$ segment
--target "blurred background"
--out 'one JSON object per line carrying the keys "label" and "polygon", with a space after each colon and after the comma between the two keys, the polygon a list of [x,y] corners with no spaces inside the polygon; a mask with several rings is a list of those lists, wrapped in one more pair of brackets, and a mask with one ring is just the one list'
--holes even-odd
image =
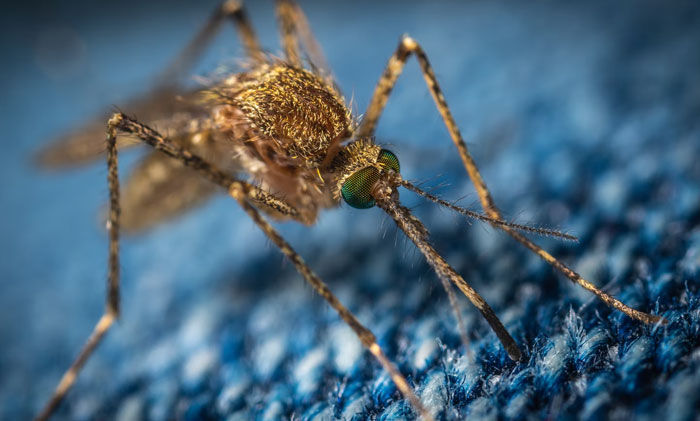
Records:
{"label": "blurred background", "polygon": [[[402,198],[429,225],[436,247],[490,303],[531,358],[527,364],[513,365],[474,308],[461,298],[476,360],[467,359],[444,292],[422,258],[378,209],[363,211],[343,207],[324,213],[315,227],[276,224],[330,287],[375,333],[430,408],[444,418],[645,418],[693,419],[700,397],[700,230],[700,7],[694,1],[538,2],[300,2],[346,96],[361,114],[401,33],[409,33],[424,46],[472,153],[504,215],[522,222],[565,230],[581,237],[579,244],[535,239],[594,283],[641,310],[663,314],[674,322],[664,328],[646,328],[611,310],[552,270],[503,234],[402,193]],[[89,362],[56,419],[231,419],[411,417],[410,410],[386,376],[332,310],[310,289],[232,201],[220,196],[199,210],[122,243],[123,318]],[[32,156],[55,137],[141,94],[209,16],[218,2],[52,2],[6,5],[1,15],[0,120],[0,209],[0,419],[27,419],[44,403],[103,311],[108,240],[98,218],[108,197],[104,162],[62,172],[41,170],[32,164]],[[378,140],[397,152],[405,178],[425,182],[443,197],[478,210],[478,201],[415,63],[410,61],[377,128]],[[232,28],[226,24],[193,74],[206,76],[223,63],[233,67],[243,52]],[[255,1],[246,6],[262,45],[279,53],[273,1]],[[122,176],[144,151],[121,154]]]}

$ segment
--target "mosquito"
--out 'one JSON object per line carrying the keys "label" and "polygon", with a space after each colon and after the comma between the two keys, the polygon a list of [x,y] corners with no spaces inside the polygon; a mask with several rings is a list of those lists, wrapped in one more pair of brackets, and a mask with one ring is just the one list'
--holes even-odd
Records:
{"label": "mosquito", "polygon": [[[341,202],[358,209],[379,208],[387,214],[422,253],[446,289],[462,338],[467,338],[451,282],[476,306],[497,336],[510,358],[520,362],[524,355],[489,305],[431,245],[428,229],[399,201],[399,188],[404,188],[437,204],[501,229],[577,284],[590,291],[608,305],[645,324],[665,322],[662,317],[635,310],[602,291],[522,234],[529,233],[572,240],[576,238],[558,231],[517,224],[503,218],[485,184],[452,115],[424,50],[416,40],[404,34],[381,76],[362,120],[352,115],[302,11],[292,0],[278,0],[276,6],[284,58],[277,58],[263,51],[240,1],[227,0],[217,7],[207,22],[159,78],[160,83],[152,92],[128,106],[127,111],[142,116],[141,122],[119,111],[106,119],[91,123],[46,148],[39,157],[43,166],[59,166],[92,160],[107,153],[109,200],[108,228],[109,246],[106,309],[74,362],[67,371],[36,419],[45,420],[53,414],[77,378],[79,371],[120,315],[119,230],[139,231],[194,207],[221,189],[231,196],[277,248],[291,261],[299,273],[335,311],[388,373],[398,389],[425,421],[433,418],[406,379],[378,345],[375,335],[347,309],[267,219],[313,224],[321,210],[339,206]],[[393,88],[410,56],[416,57],[428,88],[477,193],[484,213],[467,210],[433,195],[402,178],[396,155],[376,142],[373,133]],[[186,90],[179,81],[186,75],[223,22],[231,19],[247,52],[247,67],[241,72],[224,74],[201,89]],[[119,188],[117,151],[143,142],[155,149],[138,165],[122,193]],[[169,128],[167,137],[150,127],[156,125]]]}

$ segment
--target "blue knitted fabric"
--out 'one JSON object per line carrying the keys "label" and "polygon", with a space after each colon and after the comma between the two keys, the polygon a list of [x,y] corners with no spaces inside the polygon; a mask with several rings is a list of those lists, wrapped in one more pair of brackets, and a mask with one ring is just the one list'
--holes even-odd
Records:
{"label": "blue knitted fabric", "polygon": [[[534,240],[597,285],[632,307],[668,318],[666,326],[645,326],[606,306],[503,233],[457,215],[402,190],[401,199],[427,224],[435,247],[491,305],[527,356],[525,362],[513,363],[476,309],[462,295],[458,296],[471,343],[464,349],[446,294],[422,256],[380,209],[354,210],[346,206],[324,213],[316,226],[276,225],[337,295],[368,327],[437,419],[698,419],[700,402],[700,2],[610,1],[588,2],[477,2],[400,5],[302,3],[345,93],[360,114],[400,34],[407,31],[423,44],[481,172],[504,215],[519,222],[565,230],[580,237],[578,244],[539,237]],[[122,243],[123,317],[85,367],[55,419],[87,420],[412,419],[416,416],[388,376],[338,317],[229,198],[219,197],[200,210]],[[144,89],[147,80],[182,46],[211,9],[198,3],[168,2],[168,8],[98,10],[87,3],[39,12],[11,8],[1,19],[3,55],[13,65],[3,70],[1,175],[3,219],[0,240],[0,419],[27,419],[41,407],[103,311],[107,242],[96,215],[107,197],[105,164],[51,175],[31,167],[30,155],[51,136]],[[403,175],[446,199],[479,210],[477,198],[414,62],[410,62],[389,103],[376,137],[400,158]],[[241,53],[228,27],[197,71],[204,74]],[[249,11],[266,47],[277,48],[271,4],[253,4]],[[66,63],[47,53],[61,37],[68,36]],[[123,155],[124,175],[139,152]],[[8,40],[29,39],[24,47]]]}

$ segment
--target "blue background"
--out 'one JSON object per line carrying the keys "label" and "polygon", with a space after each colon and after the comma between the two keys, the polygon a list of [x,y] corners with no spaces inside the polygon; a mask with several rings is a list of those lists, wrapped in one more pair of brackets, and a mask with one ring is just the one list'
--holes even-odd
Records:
{"label": "blue background", "polygon": [[[324,213],[316,226],[277,225],[321,277],[377,336],[430,409],[445,419],[537,418],[692,419],[700,408],[700,160],[700,7],[693,1],[475,2],[302,4],[343,90],[360,114],[401,33],[410,33],[427,50],[451,108],[494,196],[505,214],[522,222],[564,229],[581,237],[580,244],[535,239],[592,281],[638,309],[663,314],[673,322],[662,328],[646,327],[614,312],[552,270],[505,235],[403,193],[402,198],[427,223],[437,248],[494,308],[530,358],[526,364],[512,364],[474,308],[460,297],[476,360],[462,348],[444,292],[422,258],[380,211],[342,208]],[[201,209],[139,237],[125,238],[122,245],[123,319],[91,359],[58,415],[65,419],[133,419],[366,418],[399,419],[412,414],[384,372],[363,350],[353,335],[231,201],[222,196]],[[31,164],[32,154],[53,137],[139,94],[209,15],[214,6],[185,1],[103,4],[84,2],[6,6],[1,18],[0,119],[0,206],[0,419],[26,419],[42,405],[99,317],[103,308],[107,242],[98,216],[108,198],[104,163],[59,173],[40,171]],[[440,187],[439,195],[478,210],[478,202],[414,61],[402,76],[379,125],[378,138],[399,155],[404,177]],[[206,75],[222,63],[233,68],[242,51],[231,28],[225,27],[194,74]],[[271,2],[255,2],[247,6],[264,47],[279,52]],[[122,175],[140,153],[124,154]]]}

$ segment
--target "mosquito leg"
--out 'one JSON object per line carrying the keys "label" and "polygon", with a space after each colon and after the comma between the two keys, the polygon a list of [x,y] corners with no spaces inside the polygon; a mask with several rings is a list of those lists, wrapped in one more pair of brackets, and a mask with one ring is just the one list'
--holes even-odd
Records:
{"label": "mosquito leg", "polygon": [[456,320],[459,333],[466,352],[468,356],[469,361],[474,361],[474,357],[470,347],[470,342],[459,306],[459,303],[457,297],[448,280],[444,277],[440,277],[441,282],[448,295],[448,298]]}
{"label": "mosquito leg", "polygon": [[115,320],[115,316],[106,312],[99,320],[89,338],[78,356],[70,367],[62,377],[52,396],[35,419],[38,420],[46,420],[51,416],[75,381],[78,374],[82,367],[104,336]]}
{"label": "mosquito leg", "polygon": [[[388,64],[378,83],[365,115],[365,119],[356,133],[357,138],[373,135],[378,120],[386,104],[388,97],[403,69],[408,58],[414,54],[419,62],[425,81],[455,145],[471,180],[474,184],[484,210],[491,219],[502,220],[502,216],[495,205],[492,197],[475,163],[470,155],[456,123],[450,111],[426,54],[417,42],[408,36],[403,36],[397,49],[390,59]],[[590,291],[610,306],[621,311],[630,317],[646,323],[654,323],[664,320],[662,317],[641,312],[628,306],[597,288],[563,263],[515,230],[509,227],[491,223],[494,227],[502,229],[515,239],[562,273],[573,282]]]}
{"label": "mosquito leg", "polygon": [[131,134],[150,145],[196,170],[204,177],[226,189],[264,233],[295,266],[298,271],[304,278],[338,313],[343,320],[350,326],[363,344],[389,373],[398,388],[427,421],[433,418],[424,407],[405,378],[385,355],[377,343],[374,334],[360,323],[356,318],[337,298],[326,285],[309,267],[295,250],[286,241],[260,214],[249,202],[249,200],[257,201],[255,187],[239,180],[223,172],[204,160],[165,138],[150,128],[121,114],[116,114],[110,119],[108,131],[113,133],[119,131]]}
{"label": "mosquito leg", "polygon": [[[146,126],[117,112],[108,122],[108,154],[111,210],[110,215],[110,257],[110,274],[108,314],[108,326],[118,314],[118,303],[113,303],[112,299],[118,300],[118,225],[119,207],[116,150],[115,139],[118,131],[131,135],[146,143],[199,172],[202,176],[226,189],[264,233],[295,266],[298,271],[304,278],[338,313],[345,323],[351,327],[362,343],[387,371],[398,388],[425,420],[433,420],[432,416],[421,403],[406,379],[386,356],[378,344],[373,333],[359,322],[355,316],[342,304],[326,285],[309,267],[291,246],[260,214],[250,202],[259,201],[260,190],[248,183],[241,181],[222,171],[198,156]],[[101,328],[96,340],[90,340],[73,366],[66,375],[70,378],[66,385],[61,388],[61,395],[52,399],[52,405],[46,413],[45,419],[57,405],[73,383],[79,369],[100,340],[106,328]]]}
{"label": "mosquito leg", "polygon": [[284,200],[273,195],[259,188],[255,187],[247,194],[248,199],[257,205],[260,205],[273,210],[283,215],[291,217],[301,222],[301,216],[295,208]]}
{"label": "mosquito leg", "polygon": [[[441,279],[446,290],[450,293],[449,282],[454,283],[477,308],[482,314],[503,345],[512,360],[517,361],[521,360],[522,356],[521,352],[514,340],[507,331],[486,301],[456,272],[428,242],[427,230],[411,213],[407,208],[391,200],[377,200],[377,205],[390,215],[399,227],[419,249]],[[460,317],[457,308],[453,305],[458,321]]]}
{"label": "mosquito leg", "polygon": [[260,214],[257,210],[245,200],[246,194],[236,183],[229,188],[229,194],[237,200],[244,210],[265,234],[282,252],[293,263],[297,270],[314,289],[335,309],[346,324],[351,327],[362,343],[379,362],[390,375],[393,381],[401,392],[411,403],[416,410],[420,413],[424,420],[433,420],[432,416],[423,405],[404,376],[399,371],[395,365],[388,359],[377,342],[374,334],[357,320],[353,313],[344,306],[321,279],[314,273],[301,257]]}
{"label": "mosquito leg", "polygon": [[82,367],[108,331],[120,314],[119,273],[119,219],[120,213],[118,168],[117,155],[116,134],[115,130],[108,130],[107,141],[107,158],[110,205],[109,218],[107,226],[109,237],[109,254],[107,288],[106,309],[78,356],[63,376],[49,401],[37,416],[36,420],[47,420],[56,409],[72,386]]}
{"label": "mosquito leg", "polygon": [[296,26],[292,10],[292,5],[286,1],[278,1],[277,6],[277,12],[279,24],[279,28],[281,39],[287,62],[297,67],[303,67],[302,64],[299,52],[300,50],[297,36],[296,35]]}
{"label": "mosquito leg", "polygon": [[189,72],[192,66],[202,54],[205,48],[219,29],[224,19],[231,18],[248,55],[255,60],[262,60],[263,56],[257,38],[246,13],[240,1],[234,0],[226,0],[217,7],[204,25],[197,33],[188,44],[168,66],[157,79],[162,87],[170,87],[177,84],[178,80]]}
{"label": "mosquito leg", "polygon": [[300,49],[299,42],[300,41],[314,69],[313,70],[318,72],[330,86],[335,86],[329,67],[321,48],[312,32],[305,14],[295,1],[291,0],[277,0],[277,11],[280,27],[280,33],[284,50],[288,61],[296,66],[301,67],[301,58],[299,54]]}
{"label": "mosquito leg", "polygon": [[[266,59],[261,51],[255,34],[244,10],[239,1],[227,0],[216,8],[206,23],[185,47],[155,79],[154,87],[144,95],[130,102],[126,108],[137,114],[146,121],[167,117],[179,112],[191,112],[189,105],[195,103],[194,92],[185,92],[179,85],[183,77],[188,76],[190,71],[226,18],[230,18],[234,23],[248,54],[255,63]],[[109,118],[107,114],[57,139],[55,143],[39,151],[36,159],[39,164],[50,168],[83,163],[101,156],[104,151],[104,119]],[[134,145],[119,138],[117,144],[121,148]],[[184,97],[182,101],[175,98]]]}
{"label": "mosquito leg", "polygon": [[259,43],[257,37],[243,6],[238,0],[227,0],[222,6],[225,15],[230,16],[233,20],[239,35],[246,49],[248,55],[252,58],[258,61],[264,61],[264,56]]}

